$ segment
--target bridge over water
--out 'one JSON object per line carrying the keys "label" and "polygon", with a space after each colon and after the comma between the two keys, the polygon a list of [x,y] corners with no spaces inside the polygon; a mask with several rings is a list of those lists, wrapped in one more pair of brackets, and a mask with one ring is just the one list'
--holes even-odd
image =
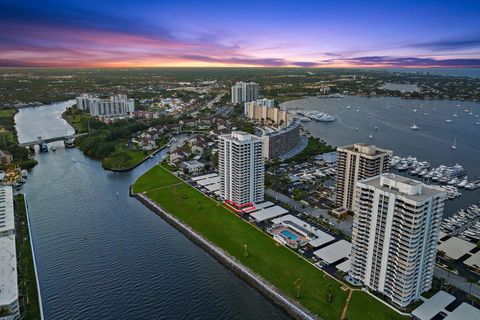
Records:
{"label": "bridge over water", "polygon": [[42,137],[38,137],[38,139],[33,141],[21,143],[17,144],[22,147],[33,147],[33,146],[41,144],[42,142],[47,143],[53,142],[56,141],[61,141],[69,138],[73,138],[72,139],[86,135],[90,134],[88,133],[79,133],[81,134],[66,135],[52,138],[44,139]]}

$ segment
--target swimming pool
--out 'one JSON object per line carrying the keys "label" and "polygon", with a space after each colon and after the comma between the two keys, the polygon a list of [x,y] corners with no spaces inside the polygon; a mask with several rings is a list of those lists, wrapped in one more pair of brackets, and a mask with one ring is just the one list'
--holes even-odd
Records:
{"label": "swimming pool", "polygon": [[291,240],[296,241],[298,238],[298,236],[288,230],[282,230],[280,233],[282,236]]}

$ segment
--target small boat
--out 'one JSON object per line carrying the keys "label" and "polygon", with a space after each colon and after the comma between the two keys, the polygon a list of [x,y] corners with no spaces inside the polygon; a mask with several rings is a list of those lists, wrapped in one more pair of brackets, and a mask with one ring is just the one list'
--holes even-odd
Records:
{"label": "small boat", "polygon": [[453,149],[457,149],[456,142],[456,137],[454,140],[454,144],[450,147]]}
{"label": "small boat", "polygon": [[356,112],[360,112],[360,109],[357,109]]}
{"label": "small boat", "polygon": [[415,130],[419,130],[420,129],[414,122],[411,127],[410,128],[410,129]]}
{"label": "small boat", "polygon": [[24,169],[22,170],[21,171],[21,175],[24,179],[25,178],[28,176],[28,171]]}
{"label": "small boat", "polygon": [[355,131],[359,131],[359,128],[357,127],[356,126]]}
{"label": "small boat", "polygon": [[458,117],[458,114],[454,113],[453,115],[452,113],[452,117]]}
{"label": "small boat", "polygon": [[352,107],[348,106],[345,108],[349,109]]}
{"label": "small boat", "polygon": [[454,122],[450,119],[446,119],[448,120],[445,120],[445,122],[450,123]]}
{"label": "small boat", "polygon": [[369,139],[372,139],[373,137],[373,135],[371,133],[369,136]]}
{"label": "small boat", "polygon": [[418,110],[417,109],[413,109],[413,112],[418,112]]}
{"label": "small boat", "polygon": [[378,127],[376,125],[374,128],[375,131],[378,131]]}
{"label": "small boat", "polygon": [[74,148],[74,139],[72,138],[67,138],[64,140],[64,144],[66,148]]}

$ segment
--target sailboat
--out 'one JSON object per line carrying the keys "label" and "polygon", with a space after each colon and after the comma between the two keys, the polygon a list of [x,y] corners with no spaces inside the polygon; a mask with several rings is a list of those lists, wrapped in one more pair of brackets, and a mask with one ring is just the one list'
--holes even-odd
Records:
{"label": "sailboat", "polygon": [[414,122],[410,128],[413,130],[419,130],[419,128]]}
{"label": "sailboat", "polygon": [[457,149],[456,142],[456,137],[454,140],[454,144],[450,147],[453,149]]}

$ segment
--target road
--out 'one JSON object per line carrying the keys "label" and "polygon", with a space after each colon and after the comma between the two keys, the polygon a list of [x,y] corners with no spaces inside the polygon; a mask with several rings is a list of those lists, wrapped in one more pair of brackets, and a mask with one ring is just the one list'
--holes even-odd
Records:
{"label": "road", "polygon": [[271,189],[266,189],[265,192],[268,195],[283,203],[288,205],[297,211],[302,212],[311,216],[318,218],[327,218],[334,223],[336,227],[342,231],[346,235],[350,235],[352,232],[352,228],[353,218],[349,215],[345,220],[341,220],[339,224],[336,219],[332,218],[328,213],[328,209],[322,209],[314,208],[310,206],[306,206],[298,202],[283,194],[278,192]]}
{"label": "road", "polygon": [[219,94],[213,99],[208,102],[206,106],[207,107],[209,108],[213,106],[213,104],[219,101],[223,97],[225,93],[221,93]]}
{"label": "road", "polygon": [[[449,283],[454,286],[468,293],[469,292],[470,284],[462,277],[451,272],[449,278],[448,276],[448,272],[445,270],[437,266],[435,266],[434,275],[437,278],[442,278],[449,279]],[[475,295],[480,297],[480,287],[476,284],[472,285],[471,293]]]}

